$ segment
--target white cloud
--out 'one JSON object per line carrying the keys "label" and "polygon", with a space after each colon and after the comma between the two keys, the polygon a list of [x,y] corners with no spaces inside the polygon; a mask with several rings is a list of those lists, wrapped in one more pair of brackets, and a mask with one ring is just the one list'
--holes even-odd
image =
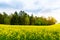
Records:
{"label": "white cloud", "polygon": [[3,9],[5,10],[1,9],[0,10],[1,13],[5,12],[9,15],[12,13],[16,12],[15,11],[19,12],[19,10],[15,9],[16,10],[12,9]]}
{"label": "white cloud", "polygon": [[51,16],[55,18],[57,18],[55,19],[59,21],[56,23],[59,23],[60,21],[60,9],[55,9],[57,10],[54,10],[50,12],[44,13],[46,12],[40,13],[40,11],[37,15],[36,13],[37,16],[42,16],[46,17]]}
{"label": "white cloud", "polygon": [[[0,3],[6,3],[11,6],[13,6],[11,8],[7,9],[1,9],[0,7],[0,12],[3,11],[10,12],[8,13],[16,11],[17,9],[17,11],[21,10],[25,10],[26,12],[30,14],[32,14],[32,12],[33,10],[33,13],[36,13],[34,15],[42,16],[40,15],[47,16],[51,16],[55,17],[59,22],[60,20],[60,0],[0,0]],[[40,11],[37,11],[37,13],[34,12],[34,9],[35,11],[38,10]],[[26,11],[27,10],[31,10],[30,12]],[[38,9],[42,9],[40,10]],[[14,7],[15,7],[15,8],[14,9]],[[19,9],[19,7],[20,7],[20,8]]]}
{"label": "white cloud", "polygon": [[0,0],[0,3],[9,3],[13,0]]}

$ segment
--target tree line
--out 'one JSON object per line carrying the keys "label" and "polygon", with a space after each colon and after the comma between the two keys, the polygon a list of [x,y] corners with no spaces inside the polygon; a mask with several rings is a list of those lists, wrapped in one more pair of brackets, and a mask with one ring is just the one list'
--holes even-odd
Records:
{"label": "tree line", "polygon": [[56,23],[57,22],[55,18],[51,17],[46,18],[42,16],[40,17],[35,16],[32,14],[31,16],[26,13],[27,12],[21,11],[19,13],[16,11],[10,15],[6,14],[8,13],[3,12],[3,14],[0,13],[0,24],[4,24],[15,25],[52,25]]}

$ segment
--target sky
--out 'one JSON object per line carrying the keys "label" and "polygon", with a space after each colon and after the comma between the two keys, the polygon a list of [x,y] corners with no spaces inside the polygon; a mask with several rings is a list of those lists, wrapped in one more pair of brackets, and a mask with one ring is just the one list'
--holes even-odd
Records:
{"label": "sky", "polygon": [[21,9],[22,10],[26,12],[30,15],[33,13],[34,15],[38,16],[42,16],[46,17],[51,16],[57,19],[59,23],[60,21],[60,0],[0,0],[0,12],[7,12],[9,14],[15,12],[13,11],[18,11],[18,13]]}

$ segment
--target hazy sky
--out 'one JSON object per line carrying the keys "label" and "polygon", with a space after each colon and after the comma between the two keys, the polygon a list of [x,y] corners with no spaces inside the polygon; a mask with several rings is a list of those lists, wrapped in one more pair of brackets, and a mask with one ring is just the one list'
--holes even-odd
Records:
{"label": "hazy sky", "polygon": [[34,13],[32,14],[39,16],[43,16],[41,15],[48,17],[46,16],[51,16],[55,17],[59,22],[60,20],[60,0],[0,0],[0,12],[4,12],[3,11],[10,13],[16,11],[24,10],[25,11],[30,14],[31,14]]}

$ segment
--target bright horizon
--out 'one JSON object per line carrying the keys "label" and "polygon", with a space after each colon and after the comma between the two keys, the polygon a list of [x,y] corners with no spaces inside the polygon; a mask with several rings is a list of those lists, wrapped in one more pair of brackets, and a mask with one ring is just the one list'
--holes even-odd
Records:
{"label": "bright horizon", "polygon": [[29,15],[33,13],[34,15],[39,16],[45,16],[46,17],[51,16],[57,19],[59,23],[60,21],[60,0],[0,0],[0,12],[5,12],[9,14],[15,12],[13,11],[17,11],[20,12],[18,11],[23,10],[29,14]]}

